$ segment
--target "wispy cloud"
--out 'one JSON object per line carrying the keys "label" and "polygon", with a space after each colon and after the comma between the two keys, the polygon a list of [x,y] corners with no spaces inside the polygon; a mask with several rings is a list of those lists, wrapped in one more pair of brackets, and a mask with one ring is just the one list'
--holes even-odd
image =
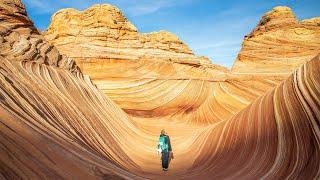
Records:
{"label": "wispy cloud", "polygon": [[198,50],[204,50],[209,49],[220,48],[224,48],[232,46],[239,45],[239,40],[232,40],[230,41],[226,40],[224,41],[217,42],[215,43],[213,42],[209,44],[205,44],[199,45],[195,48],[193,49]]}
{"label": "wispy cloud", "polygon": [[[93,0],[89,1],[83,0],[71,0],[67,1],[47,0],[46,1],[40,0],[22,0],[29,8],[34,10],[32,11],[37,14],[41,14],[52,13],[62,8],[70,7],[78,9],[84,9],[94,4],[102,4],[106,3],[118,6],[129,15],[134,16],[139,16],[157,12],[162,9],[174,6],[179,3],[175,1],[167,0],[159,0],[155,1],[145,0],[133,0],[129,1],[119,0]],[[187,0],[187,2],[191,0]]]}
{"label": "wispy cloud", "polygon": [[128,13],[132,15],[133,16],[137,16],[144,15],[156,12],[163,8],[167,8],[171,6],[175,6],[174,1],[163,0],[160,0],[156,1],[149,1],[144,3],[140,3],[132,6],[128,8]]}
{"label": "wispy cloud", "polygon": [[32,12],[36,14],[45,14],[53,12],[58,6],[57,5],[59,4],[52,4],[52,2],[48,1],[48,2],[40,0],[22,0],[23,2],[27,7],[28,8],[33,10]]}

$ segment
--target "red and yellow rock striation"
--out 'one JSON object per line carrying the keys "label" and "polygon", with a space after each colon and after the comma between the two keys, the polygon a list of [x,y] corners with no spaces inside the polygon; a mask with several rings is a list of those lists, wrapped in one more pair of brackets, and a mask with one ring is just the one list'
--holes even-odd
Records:
{"label": "red and yellow rock striation", "polygon": [[[320,71],[320,57],[319,55],[297,69],[290,77],[275,88],[258,99],[235,116],[228,120],[218,124],[213,125],[201,134],[199,138],[208,140],[201,146],[200,151],[190,170],[190,173],[202,177],[209,177],[213,179],[252,179],[252,177],[260,177],[257,179],[313,179],[320,176],[320,163],[319,156],[320,150],[319,141],[320,135],[319,131],[320,109],[319,103],[320,97],[320,93],[319,89],[320,81],[319,75]],[[195,143],[190,149],[199,147],[199,144]]]}
{"label": "red and yellow rock striation", "polygon": [[123,151],[114,132],[116,125],[121,129],[133,130],[130,120],[124,112],[108,98],[98,91],[87,76],[83,75],[73,60],[60,54],[56,48],[46,41],[35,28],[27,16],[24,6],[20,1],[0,0],[0,31],[1,35],[0,72],[0,179],[68,179],[119,178],[123,177],[130,178],[139,178],[126,170],[131,169],[140,169]]}
{"label": "red and yellow rock striation", "polygon": [[305,63],[305,61],[309,60],[315,56],[320,52],[320,30],[319,17],[298,21],[290,8],[280,6],[274,8],[263,16],[255,29],[244,38],[241,50],[232,68],[232,72],[243,73],[290,73],[299,66]]}
{"label": "red and yellow rock striation", "polygon": [[[289,76],[287,71],[283,77],[279,74],[239,74],[208,64],[198,64],[148,59],[132,60],[128,59],[116,60],[93,58],[88,57],[88,62],[79,66],[84,73],[88,73],[93,80],[82,73],[74,61],[60,54],[56,48],[45,41],[27,17],[24,7],[20,1],[8,0],[0,0],[0,26],[1,30],[0,77],[0,179],[141,179],[145,178],[152,179],[257,179],[261,178],[270,179],[315,179],[320,177],[319,143],[320,97],[320,62],[319,55],[302,65]],[[165,127],[171,136],[175,157],[168,172],[162,173],[159,169],[160,163],[155,151],[159,130]],[[78,48],[71,40],[65,47],[58,46],[59,51],[69,47]],[[87,57],[74,57],[76,62],[85,62]],[[122,17],[121,22],[129,28],[134,27]],[[313,24],[317,19],[303,22]],[[111,10],[117,16],[122,13]],[[152,35],[143,35],[148,40]],[[164,42],[161,38],[153,41]],[[101,49],[94,49],[99,54]]]}
{"label": "red and yellow rock striation", "polygon": [[231,73],[225,68],[211,63],[208,58],[195,56],[187,46],[171,33],[162,31],[154,33],[140,34],[137,30],[123,15],[117,8],[110,5],[96,5],[83,11],[68,9],[60,10],[52,16],[51,23],[48,29],[44,34],[46,39],[52,43],[64,54],[75,59],[81,70],[92,78],[94,84],[114,101],[131,116],[141,118],[150,118],[154,117],[166,119],[170,121],[180,121],[201,124],[206,124],[216,122],[230,118],[259,96],[277,84],[290,74],[243,74]]}

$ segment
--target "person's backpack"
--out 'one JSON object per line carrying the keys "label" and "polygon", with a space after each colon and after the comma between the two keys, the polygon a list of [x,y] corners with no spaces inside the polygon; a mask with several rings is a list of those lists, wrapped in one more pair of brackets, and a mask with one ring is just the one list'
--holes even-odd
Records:
{"label": "person's backpack", "polygon": [[168,151],[168,147],[167,138],[166,136],[160,136],[159,139],[159,146],[162,152],[163,151]]}

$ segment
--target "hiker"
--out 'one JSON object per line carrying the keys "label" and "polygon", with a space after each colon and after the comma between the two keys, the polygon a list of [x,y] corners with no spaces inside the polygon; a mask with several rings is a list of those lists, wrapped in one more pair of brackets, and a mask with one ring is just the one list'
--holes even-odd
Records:
{"label": "hiker", "polygon": [[169,136],[167,134],[164,129],[160,131],[162,132],[161,133],[159,138],[158,149],[158,154],[161,153],[162,169],[163,171],[167,171],[168,169],[169,164],[171,159],[173,159],[173,155],[171,145]]}

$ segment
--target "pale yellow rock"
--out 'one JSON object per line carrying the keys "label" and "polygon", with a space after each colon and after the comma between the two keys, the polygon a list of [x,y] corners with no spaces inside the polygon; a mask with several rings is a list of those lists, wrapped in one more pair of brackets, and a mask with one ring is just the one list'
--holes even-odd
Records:
{"label": "pale yellow rock", "polygon": [[313,17],[315,18],[305,19],[300,22],[303,24],[309,25],[313,25],[320,26],[320,17]]}
{"label": "pale yellow rock", "polygon": [[119,9],[109,4],[104,4],[102,5],[95,5],[83,11],[79,11],[74,9],[63,9],[57,12],[52,16],[50,26],[44,34],[45,38],[52,43],[64,54],[77,60],[79,57],[111,59],[136,60],[149,58],[150,59],[157,59],[160,61],[167,61],[172,58],[174,62],[179,62],[181,61],[200,65],[201,58],[194,55],[188,46],[183,43],[177,36],[169,32],[163,31],[148,33],[139,33],[134,25],[130,22],[127,19]]}
{"label": "pale yellow rock", "polygon": [[263,16],[261,20],[257,26],[249,35],[245,36],[240,53],[238,54],[237,58],[232,67],[232,72],[243,73],[289,73],[301,65],[306,61],[316,56],[320,51],[320,34],[319,17],[317,17],[299,22],[296,19],[290,8],[280,6],[274,8]]}

